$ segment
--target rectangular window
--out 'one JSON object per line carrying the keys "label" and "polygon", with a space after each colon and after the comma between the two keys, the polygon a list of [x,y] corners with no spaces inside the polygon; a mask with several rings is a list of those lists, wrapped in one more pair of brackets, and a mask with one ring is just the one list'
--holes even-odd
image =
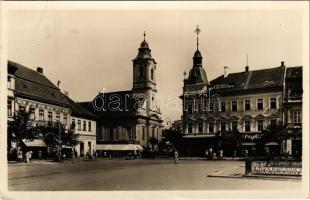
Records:
{"label": "rectangular window", "polygon": [[245,108],[245,111],[250,111],[251,109],[251,107],[250,100],[245,100],[244,104]]}
{"label": "rectangular window", "polygon": [[293,123],[301,123],[301,111],[293,111]]}
{"label": "rectangular window", "polygon": [[67,114],[64,114],[63,117],[64,124],[67,124]]}
{"label": "rectangular window", "polygon": [[221,131],[226,131],[226,123],[225,122],[221,122]]}
{"label": "rectangular window", "polygon": [[86,131],[86,121],[83,121],[83,131]]}
{"label": "rectangular window", "polygon": [[44,110],[40,109],[39,112],[39,119],[40,121],[44,121]]}
{"label": "rectangular window", "polygon": [[209,133],[213,133],[214,131],[214,122],[209,122]]}
{"label": "rectangular window", "polygon": [[13,115],[12,112],[12,101],[8,101],[8,116],[12,116]]}
{"label": "rectangular window", "polygon": [[209,111],[210,113],[213,112],[214,108],[214,104],[211,102],[210,101],[209,107]]}
{"label": "rectangular window", "polygon": [[259,131],[263,131],[264,127],[263,126],[263,122],[265,121],[261,120],[257,120],[257,130]]}
{"label": "rectangular window", "polygon": [[56,113],[56,121],[58,121],[59,123],[60,119],[60,113]]}
{"label": "rectangular window", "polygon": [[198,113],[201,114],[202,112],[202,107],[200,103],[198,105]]}
{"label": "rectangular window", "polygon": [[276,98],[270,98],[270,109],[276,109],[277,107],[276,102]]}
{"label": "rectangular window", "polygon": [[203,133],[203,123],[198,123],[198,131],[199,133]]}
{"label": "rectangular window", "polygon": [[53,121],[53,116],[52,112],[48,112],[48,121],[51,122]]}
{"label": "rectangular window", "polygon": [[245,121],[245,132],[250,132],[251,130],[251,121]]}
{"label": "rectangular window", "polygon": [[226,112],[226,102],[221,102],[221,112]]}
{"label": "rectangular window", "polygon": [[11,89],[12,89],[12,84],[11,77],[8,77],[8,88]]}
{"label": "rectangular window", "polygon": [[237,121],[233,121],[232,124],[232,129],[233,131],[237,131],[238,129],[237,124],[238,122]]}
{"label": "rectangular window", "polygon": [[29,119],[31,120],[35,120],[35,108],[29,108]]}
{"label": "rectangular window", "polygon": [[192,133],[192,124],[190,122],[188,125],[188,133]]}
{"label": "rectangular window", "polygon": [[193,112],[193,108],[191,104],[189,104],[188,107],[188,114],[192,114]]}
{"label": "rectangular window", "polygon": [[263,110],[263,99],[257,99],[257,110]]}
{"label": "rectangular window", "polygon": [[75,119],[72,119],[72,128],[75,129]]}
{"label": "rectangular window", "polygon": [[143,126],[142,131],[142,140],[145,140],[145,128]]}
{"label": "rectangular window", "polygon": [[78,129],[80,132],[81,128],[81,120],[78,120]]}
{"label": "rectangular window", "polygon": [[237,105],[237,101],[233,100],[235,101],[232,101],[232,111],[235,112],[238,110]]}
{"label": "rectangular window", "polygon": [[92,129],[91,128],[91,121],[89,121],[88,124],[88,130],[90,133]]}

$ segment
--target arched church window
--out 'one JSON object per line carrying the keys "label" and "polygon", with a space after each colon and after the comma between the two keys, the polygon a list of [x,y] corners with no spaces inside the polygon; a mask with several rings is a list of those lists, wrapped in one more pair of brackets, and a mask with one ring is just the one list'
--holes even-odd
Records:
{"label": "arched church window", "polygon": [[141,68],[140,66],[139,71],[139,78],[143,78],[144,71],[142,66]]}
{"label": "arched church window", "polygon": [[154,80],[154,69],[151,69],[151,79]]}

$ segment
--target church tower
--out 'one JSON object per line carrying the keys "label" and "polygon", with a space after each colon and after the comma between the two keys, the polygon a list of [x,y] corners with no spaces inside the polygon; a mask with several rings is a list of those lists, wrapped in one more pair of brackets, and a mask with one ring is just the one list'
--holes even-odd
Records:
{"label": "church tower", "polygon": [[140,45],[140,47],[138,50],[138,54],[134,60],[133,58],[133,90],[134,94],[139,95],[143,95],[146,100],[145,110],[152,111],[158,112],[158,109],[156,105],[156,95],[157,91],[156,86],[156,61],[152,58],[151,51],[148,44],[145,39],[146,35],[144,31],[143,37],[144,35],[144,39]]}

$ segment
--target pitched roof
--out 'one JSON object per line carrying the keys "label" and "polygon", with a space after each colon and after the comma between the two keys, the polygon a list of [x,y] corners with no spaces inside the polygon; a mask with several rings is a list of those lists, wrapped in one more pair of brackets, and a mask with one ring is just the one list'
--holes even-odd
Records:
{"label": "pitched roof", "polygon": [[226,77],[223,75],[211,81],[211,85],[215,90],[226,91],[234,91],[254,89],[270,88],[275,87],[279,87],[283,86],[284,72],[285,68],[283,67],[275,67],[277,68],[272,68],[245,72],[233,73],[230,74]]}
{"label": "pitched roof", "polygon": [[72,116],[79,117],[83,118],[96,120],[98,117],[83,106],[78,103],[77,103],[67,96],[65,96],[68,102],[70,103],[71,113]]}
{"label": "pitched roof", "polygon": [[12,68],[12,67],[16,68],[15,74],[15,88],[16,96],[27,98],[55,105],[64,106],[69,106],[69,104],[65,97],[65,95],[61,93],[60,89],[51,82],[47,77],[40,73],[17,63],[8,60],[8,68]]}
{"label": "pitched roof", "polygon": [[121,91],[106,93],[100,93],[90,102],[81,102],[80,105],[87,108],[87,109],[95,114],[99,117],[108,118],[117,117],[132,116],[136,113],[138,104],[140,100],[136,98],[131,90],[127,91]]}

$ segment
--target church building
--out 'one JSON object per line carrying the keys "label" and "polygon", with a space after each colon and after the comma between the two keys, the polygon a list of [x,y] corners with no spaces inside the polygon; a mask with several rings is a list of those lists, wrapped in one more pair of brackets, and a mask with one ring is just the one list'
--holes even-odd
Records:
{"label": "church building", "polygon": [[116,151],[120,152],[128,150],[140,150],[144,147],[154,148],[161,138],[162,130],[162,122],[160,109],[156,103],[157,90],[156,87],[156,60],[152,57],[149,45],[145,39],[145,32],[144,34],[144,39],[140,45],[137,56],[133,60],[133,86],[132,90],[124,91],[119,91],[107,93],[100,93],[94,98],[92,102],[84,102],[80,104],[84,106],[99,117],[97,124],[97,151]]}

